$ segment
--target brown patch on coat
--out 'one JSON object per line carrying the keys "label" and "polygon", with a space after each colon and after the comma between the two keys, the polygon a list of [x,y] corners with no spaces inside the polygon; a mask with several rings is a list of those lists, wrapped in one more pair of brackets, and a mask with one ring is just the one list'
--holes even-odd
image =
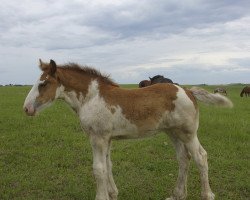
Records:
{"label": "brown patch on coat", "polygon": [[114,87],[118,87],[119,86],[115,83],[108,77],[102,74],[96,70],[92,68],[86,67],[81,67],[77,65],[73,64],[69,65],[66,65],[61,67],[61,66],[57,68],[57,76],[59,80],[64,86],[66,91],[71,92],[69,91],[74,91],[77,93],[77,97],[79,98],[81,92],[85,97],[87,93],[89,85],[92,80],[97,80],[100,85],[109,85]]}
{"label": "brown patch on coat", "polygon": [[100,81],[109,85],[118,86],[118,84],[117,84],[111,79],[109,75],[102,74],[101,72],[95,69],[88,66],[81,66],[75,63],[68,63],[70,64],[63,65],[59,65],[60,68],[76,72],[79,74],[87,75],[85,74],[87,74],[89,78],[94,79],[98,79]]}
{"label": "brown patch on coat", "polygon": [[171,84],[156,84],[151,86],[138,89],[126,89],[114,87],[107,87],[103,85],[100,85],[100,94],[105,100],[108,105],[116,106],[120,106],[125,117],[131,122],[146,131],[150,130],[154,130],[165,112],[168,111],[173,111],[175,107],[173,101],[177,98],[177,94],[178,88]]}
{"label": "brown patch on coat", "polygon": [[193,103],[194,104],[196,111],[198,107],[198,106],[197,102],[195,98],[190,90],[186,88],[182,88],[186,91],[185,92],[189,98]]}

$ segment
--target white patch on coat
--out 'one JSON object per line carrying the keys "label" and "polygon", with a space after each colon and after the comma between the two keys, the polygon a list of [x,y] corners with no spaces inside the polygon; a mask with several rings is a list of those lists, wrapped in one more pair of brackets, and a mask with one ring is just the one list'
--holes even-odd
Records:
{"label": "white patch on coat", "polygon": [[89,85],[88,90],[88,94],[87,92],[86,98],[85,100],[87,101],[93,97],[96,97],[94,96],[99,95],[99,86],[97,81],[95,80],[93,80]]}
{"label": "white patch on coat", "polygon": [[62,97],[63,92],[65,91],[65,87],[62,85],[61,85],[57,88],[56,92],[55,99]]}
{"label": "white patch on coat", "polygon": [[58,98],[64,99],[78,114],[82,108],[84,103],[93,96],[94,96],[99,92],[98,88],[98,84],[96,80],[93,80],[90,84],[88,90],[88,92],[86,96],[85,97],[81,91],[80,94],[77,95],[77,94],[74,90],[70,91],[65,91],[64,88],[62,85],[63,88],[59,90],[58,95],[59,93]]}
{"label": "white patch on coat", "polygon": [[179,129],[184,130],[189,132],[193,132],[197,130],[198,126],[198,114],[199,114],[190,98],[187,95],[184,89],[180,87],[175,85],[178,89],[177,94],[177,98],[172,102],[175,106],[174,110],[172,111],[166,111],[163,116],[162,119],[158,125],[159,129]]}
{"label": "white patch on coat", "polygon": [[112,137],[117,137],[127,135],[134,135],[137,131],[137,127],[130,122],[125,117],[122,113],[122,109],[118,106],[109,106],[101,96],[100,97],[98,85],[97,81],[92,81],[85,99],[85,103],[81,109],[79,114],[81,123],[83,127],[87,132],[91,132],[99,134],[112,134]]}
{"label": "white patch on coat", "polygon": [[66,102],[75,110],[78,110],[81,105],[81,103],[77,97],[77,93],[74,91],[68,91],[70,92],[66,91],[68,92],[64,92],[64,96],[63,97]]}

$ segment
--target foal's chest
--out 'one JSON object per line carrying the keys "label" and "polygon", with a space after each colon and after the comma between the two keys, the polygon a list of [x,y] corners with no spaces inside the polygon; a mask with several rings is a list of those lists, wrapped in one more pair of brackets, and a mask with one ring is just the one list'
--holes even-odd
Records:
{"label": "foal's chest", "polygon": [[86,131],[93,132],[101,134],[105,134],[110,133],[114,136],[131,134],[135,134],[137,131],[137,127],[133,124],[127,119],[126,118],[122,112],[122,109],[118,106],[111,106],[107,105],[105,101],[101,98],[98,96],[96,96],[89,101],[84,104],[79,113],[80,120],[82,125]]}

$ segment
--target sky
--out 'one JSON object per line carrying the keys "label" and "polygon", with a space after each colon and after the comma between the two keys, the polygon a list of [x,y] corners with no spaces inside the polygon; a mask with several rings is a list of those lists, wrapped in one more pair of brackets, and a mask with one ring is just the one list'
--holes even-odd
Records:
{"label": "sky", "polygon": [[155,75],[162,75],[180,84],[213,84],[250,83],[250,0],[185,0],[181,1],[171,0],[77,0],[35,0],[1,0],[0,13],[0,84],[32,84],[38,79],[41,72],[38,66],[39,58],[46,62],[52,59],[58,64],[64,64],[72,62],[93,67],[99,70],[105,74],[109,74],[114,81],[121,84],[128,83],[137,83]]}

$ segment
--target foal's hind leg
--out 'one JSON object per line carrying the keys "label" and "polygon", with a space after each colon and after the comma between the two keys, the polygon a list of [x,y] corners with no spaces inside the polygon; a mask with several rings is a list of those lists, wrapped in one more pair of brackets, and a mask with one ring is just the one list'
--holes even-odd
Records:
{"label": "foal's hind leg", "polygon": [[174,145],[176,152],[177,158],[179,165],[179,170],[178,177],[175,189],[174,188],[173,196],[170,197],[165,200],[182,200],[186,199],[187,193],[187,177],[189,165],[189,162],[191,157],[185,146],[183,142],[175,136],[174,135],[170,135],[170,137]]}
{"label": "foal's hind leg", "polygon": [[215,195],[212,192],[209,184],[208,175],[208,171],[207,154],[203,147],[201,145],[196,135],[193,138],[188,141],[185,145],[193,158],[200,172],[201,183],[202,191],[202,200],[213,200]]}

